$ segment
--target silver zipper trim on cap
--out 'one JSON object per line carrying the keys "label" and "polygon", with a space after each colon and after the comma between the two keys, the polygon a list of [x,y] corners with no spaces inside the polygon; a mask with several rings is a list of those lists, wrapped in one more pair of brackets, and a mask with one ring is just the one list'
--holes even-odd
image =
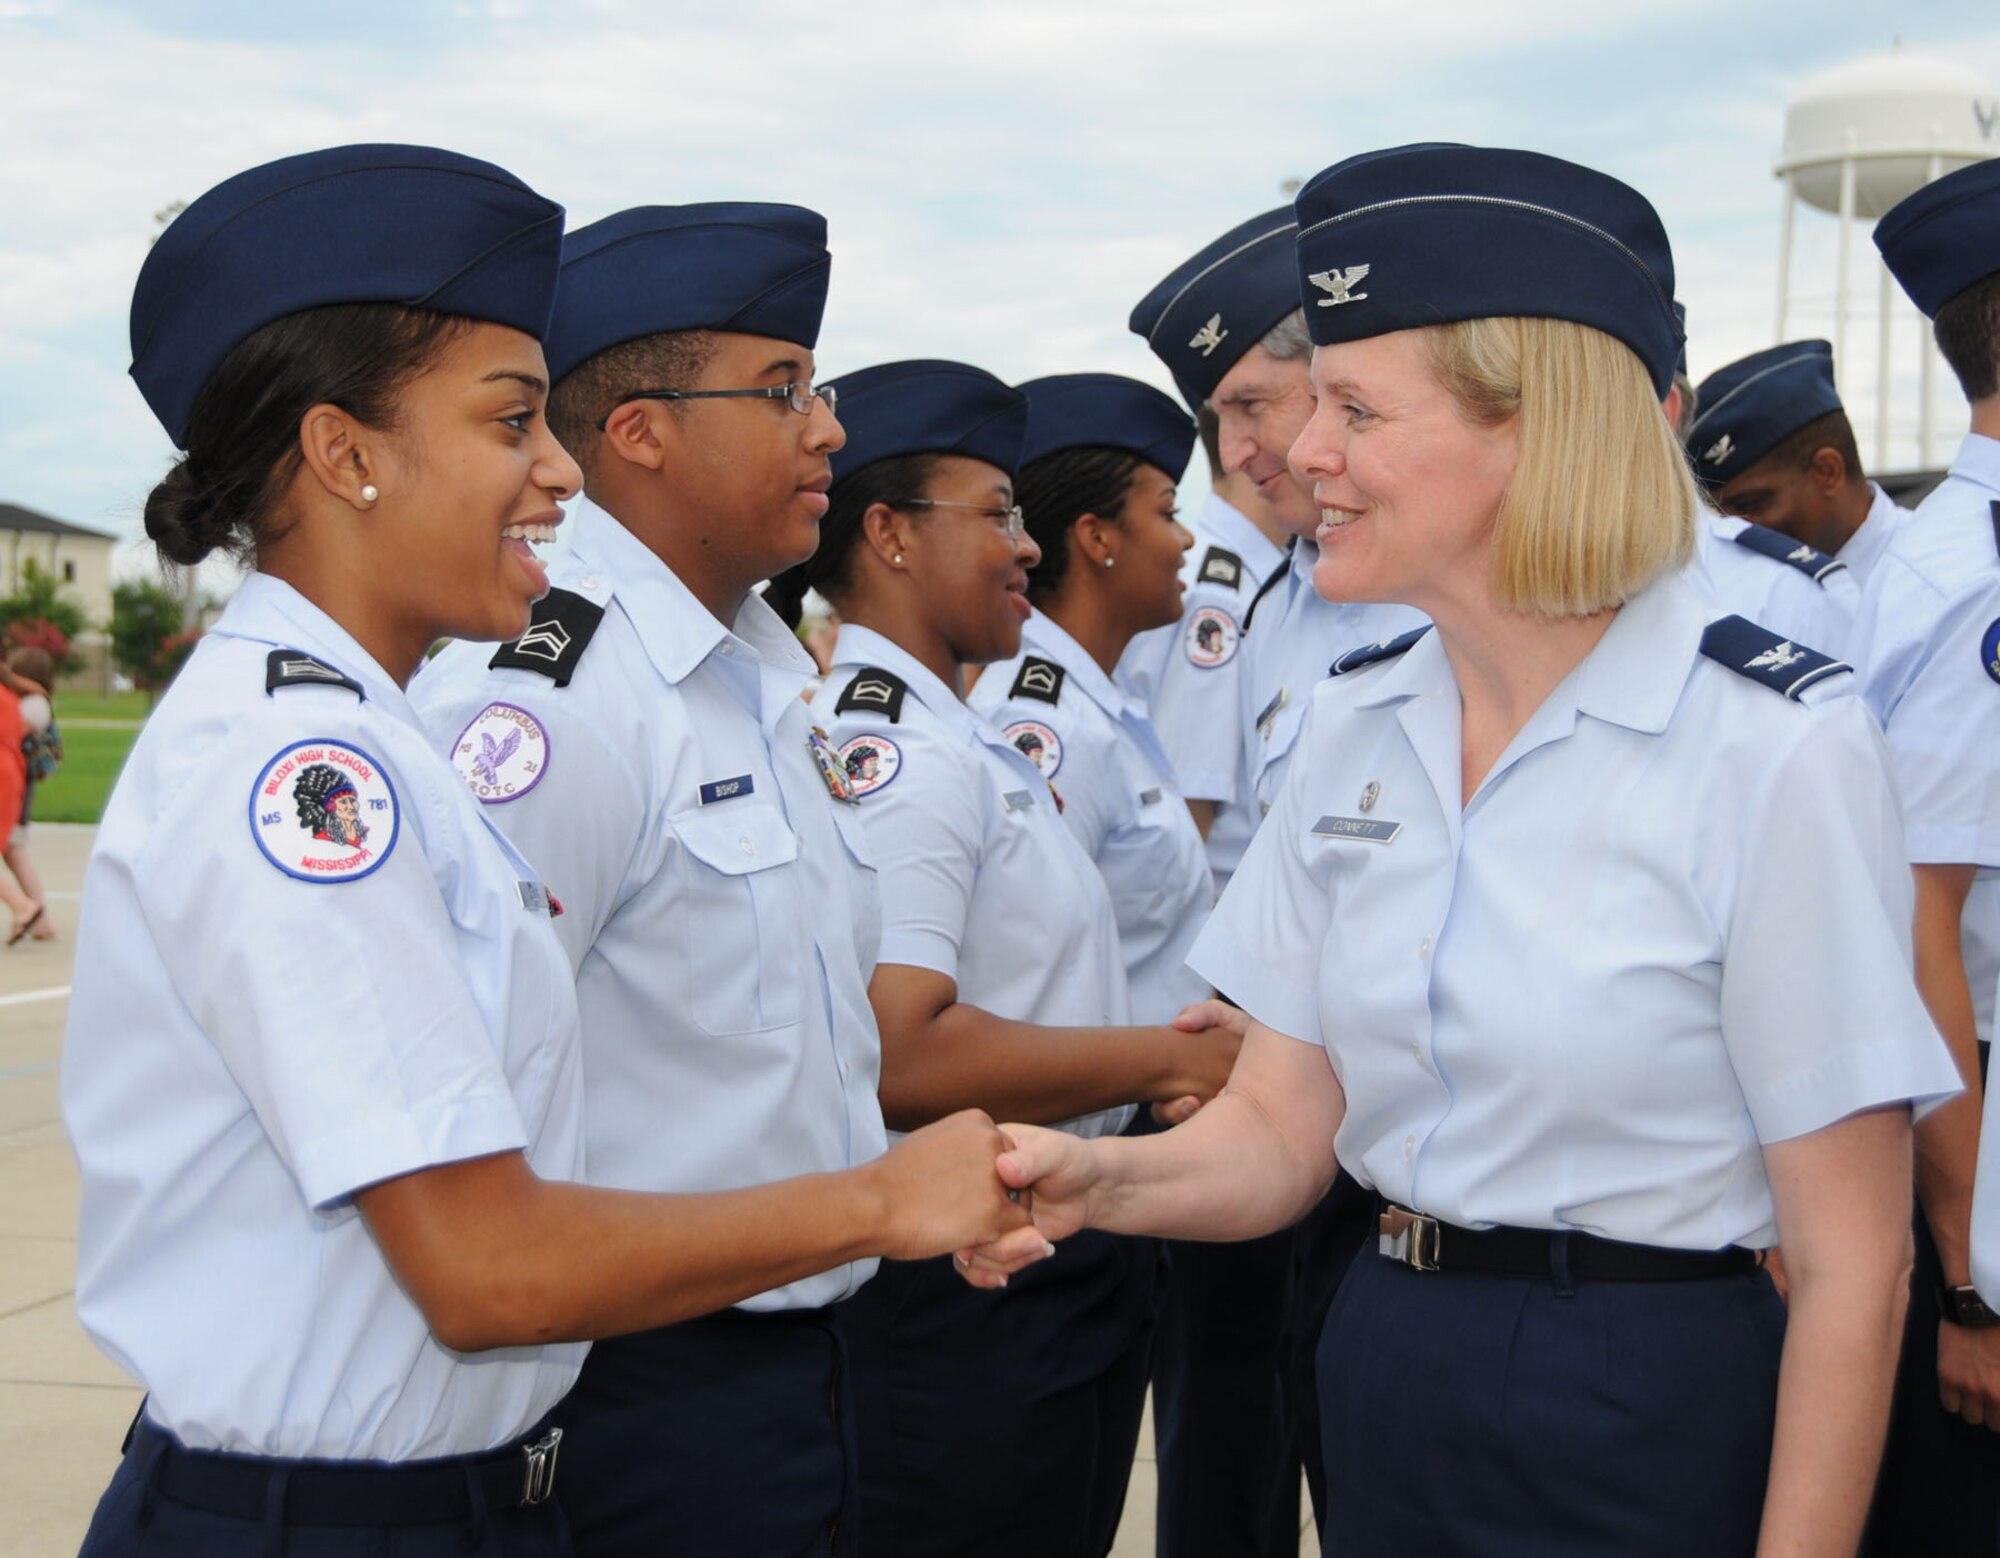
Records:
{"label": "silver zipper trim on cap", "polygon": [[1254,237],[1216,259],[1189,278],[1164,306],[1152,331],[1147,337],[1149,347],[1154,344],[1167,319],[1189,290],[1215,270],[1269,239],[1297,231],[1296,223],[1289,223]]}
{"label": "silver zipper trim on cap", "polygon": [[1691,445],[1707,417],[1721,410],[1739,395],[1771,374],[1818,357],[1818,353],[1808,350],[1801,351],[1771,364],[1743,381],[1699,414],[1690,426],[1688,438]]}
{"label": "silver zipper trim on cap", "polygon": [[[1402,206],[1450,203],[1498,206],[1554,218],[1590,234],[1619,251],[1645,276],[1663,308],[1672,317],[1671,303],[1654,272],[1636,252],[1609,232],[1572,214],[1534,203],[1492,196],[1461,194],[1439,194],[1405,197],[1371,203],[1326,218],[1299,232],[1300,241],[1323,228],[1357,217]],[[1676,338],[1685,339],[1676,320]]]}

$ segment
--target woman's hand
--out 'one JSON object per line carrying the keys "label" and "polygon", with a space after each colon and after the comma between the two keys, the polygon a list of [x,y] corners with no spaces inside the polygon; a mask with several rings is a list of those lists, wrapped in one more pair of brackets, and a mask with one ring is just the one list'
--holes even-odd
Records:
{"label": "woman's hand", "polygon": [[967,1244],[953,1259],[959,1271],[974,1287],[1003,1288],[1009,1275],[1056,1252],[1050,1240],[1066,1238],[1089,1224],[1090,1197],[1100,1178],[1093,1142],[1037,1126],[1009,1124],[1000,1133],[1011,1145],[994,1164],[1000,1180],[1021,1196],[1022,1205],[1032,1208],[1035,1225],[988,1241]]}
{"label": "woman's hand", "polygon": [[[886,1257],[909,1260],[933,1257],[963,1246],[987,1245],[1022,1229],[1033,1235],[1027,1190],[1002,1182],[995,1162],[1014,1145],[981,1110],[964,1110],[910,1134],[864,1169],[885,1201],[887,1222]],[[1046,1241],[1036,1234],[1025,1245],[1033,1252],[1018,1263],[1024,1266],[1046,1254]]]}

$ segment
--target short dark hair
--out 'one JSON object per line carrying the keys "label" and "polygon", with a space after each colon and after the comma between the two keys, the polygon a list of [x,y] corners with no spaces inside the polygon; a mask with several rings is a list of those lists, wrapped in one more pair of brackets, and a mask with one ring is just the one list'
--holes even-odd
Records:
{"label": "short dark hair", "polygon": [[[588,475],[593,474],[593,456],[600,423],[637,390],[692,389],[719,348],[713,333],[693,330],[650,335],[609,347],[577,364],[552,387],[547,412],[551,431]],[[669,402],[678,411],[685,403]]]}
{"label": "short dark hair", "polygon": [[167,562],[191,568],[220,548],[246,563],[284,532],[273,530],[275,502],[304,460],[298,432],[305,412],[318,403],[334,404],[370,428],[394,428],[402,390],[453,341],[476,326],[467,318],[393,304],[338,304],[302,311],[265,325],[235,346],[212,373],[194,400],[187,427],[186,453],[154,488],[145,503],[144,526]]}
{"label": "short dark hair", "polygon": [[1933,333],[1940,352],[1952,369],[1968,402],[1978,402],[2000,393],[2000,272],[1993,273],[1953,296],[1938,311],[1933,322]]}
{"label": "short dark hair", "polygon": [[1830,448],[1840,455],[1845,464],[1849,483],[1860,484],[1866,481],[1856,438],[1850,421],[1844,410],[1835,410],[1818,417],[1789,435],[1753,464],[1751,470],[1767,466],[1777,470],[1802,471],[1808,469],[1819,449]]}
{"label": "short dark hair", "polygon": [[1042,558],[1029,574],[1028,589],[1030,601],[1039,606],[1060,590],[1068,565],[1068,540],[1071,529],[1085,514],[1115,521],[1123,507],[1142,460],[1127,450],[1097,446],[1079,446],[1052,452],[1026,464],[1015,478],[1015,500],[1024,512],[1027,530],[1041,548]]}
{"label": "short dark hair", "polygon": [[1219,444],[1219,416],[1205,402],[1196,410],[1196,421],[1199,438],[1209,466],[1211,481],[1219,480],[1224,473],[1222,465]]}
{"label": "short dark hair", "polygon": [[932,452],[885,457],[840,477],[829,490],[829,509],[820,522],[820,543],[813,556],[772,578],[763,599],[796,631],[802,618],[804,596],[813,589],[836,603],[850,585],[852,556],[862,534],[862,521],[868,509],[878,502],[897,509],[923,497],[940,457]]}

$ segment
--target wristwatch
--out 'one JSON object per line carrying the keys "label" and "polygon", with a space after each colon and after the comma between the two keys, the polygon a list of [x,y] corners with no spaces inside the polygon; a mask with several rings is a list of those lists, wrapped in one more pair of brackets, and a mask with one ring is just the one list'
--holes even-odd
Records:
{"label": "wristwatch", "polygon": [[1986,1304],[1974,1287],[1969,1286],[1940,1286],[1935,1289],[1937,1304],[1943,1318],[1953,1324],[1969,1328],[1990,1327],[2000,1323],[2000,1315]]}

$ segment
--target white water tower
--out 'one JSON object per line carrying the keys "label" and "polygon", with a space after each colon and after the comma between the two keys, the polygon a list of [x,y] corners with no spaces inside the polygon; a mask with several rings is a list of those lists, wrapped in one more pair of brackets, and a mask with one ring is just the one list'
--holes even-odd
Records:
{"label": "white water tower", "polygon": [[[1777,297],[1777,340],[1791,338],[1794,221],[1799,201],[1839,218],[1831,339],[1843,400],[1852,381],[1846,352],[1851,301],[1853,230],[1857,222],[1872,224],[1904,197],[1946,173],[2000,154],[2000,93],[1979,73],[1945,58],[1893,50],[1832,68],[1802,86],[1787,107],[1783,153],[1774,170],[1785,186]],[[1892,318],[1901,294],[1878,257],[1875,465],[1888,464]],[[1927,467],[1932,461],[1936,353],[1927,328],[1920,331],[1918,464]]]}

